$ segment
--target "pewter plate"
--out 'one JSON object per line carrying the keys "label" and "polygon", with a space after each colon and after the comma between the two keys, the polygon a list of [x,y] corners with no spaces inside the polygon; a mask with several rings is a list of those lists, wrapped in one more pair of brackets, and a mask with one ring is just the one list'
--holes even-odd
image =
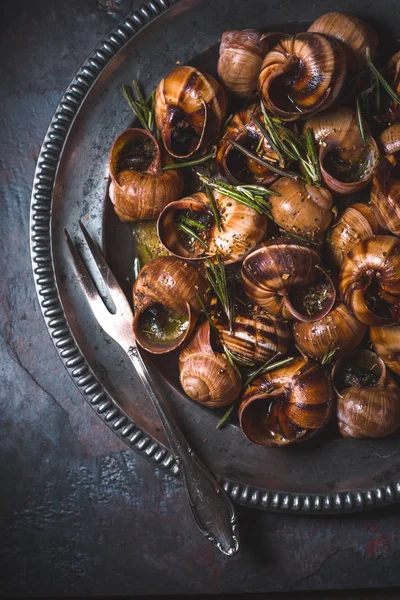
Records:
{"label": "pewter plate", "polygon": [[[79,241],[78,220],[82,218],[90,232],[102,247],[111,266],[129,296],[131,287],[132,237],[129,228],[115,217],[107,196],[107,158],[112,142],[132,121],[132,115],[120,92],[120,85],[138,78],[148,93],[178,62],[194,64],[215,73],[218,40],[224,30],[254,27],[266,30],[300,30],[302,25],[331,9],[328,0],[316,0],[306,11],[298,1],[232,0],[184,0],[176,2],[158,0],[149,3],[129,16],[102,41],[79,70],[61,100],[46,134],[39,157],[32,193],[31,226],[31,253],[37,293],[47,327],[63,363],[86,399],[104,422],[129,446],[174,475],[180,470],[169,450],[158,419],[123,351],[100,330],[77,283],[64,240],[64,227]],[[169,359],[160,359],[156,364],[172,410],[195,449],[219,479],[235,501],[256,508],[314,514],[347,512],[390,503],[400,500],[400,445],[397,437],[373,441],[345,440],[336,435],[333,427],[314,441],[285,449],[268,449],[249,443],[235,423],[216,431],[219,415],[194,403],[168,384],[163,374],[168,370]],[[390,52],[396,50],[394,25],[400,30],[400,11],[396,1],[381,3],[377,21],[375,4],[353,0],[338,0],[334,9],[358,14],[376,27]]]}

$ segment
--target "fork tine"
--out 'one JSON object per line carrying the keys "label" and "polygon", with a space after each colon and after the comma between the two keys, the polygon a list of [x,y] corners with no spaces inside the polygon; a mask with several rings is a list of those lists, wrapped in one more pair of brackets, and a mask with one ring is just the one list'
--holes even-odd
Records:
{"label": "fork tine", "polygon": [[79,225],[86,241],[89,249],[102,277],[107,289],[111,296],[119,312],[123,311],[124,312],[128,310],[131,314],[131,309],[129,303],[121,289],[114,275],[105,260],[98,246],[90,235],[82,221],[79,219]]}
{"label": "fork tine", "polygon": [[110,313],[104,304],[90,275],[85,265],[82,260],[80,255],[67,230],[64,228],[64,233],[68,248],[72,257],[73,263],[78,276],[78,279],[81,285],[85,295],[100,325],[105,322]]}

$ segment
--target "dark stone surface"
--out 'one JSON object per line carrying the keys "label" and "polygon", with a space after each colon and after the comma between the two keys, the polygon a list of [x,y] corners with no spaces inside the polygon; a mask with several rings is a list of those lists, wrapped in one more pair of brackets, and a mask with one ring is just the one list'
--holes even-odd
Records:
{"label": "dark stone surface", "polygon": [[3,594],[37,596],[233,592],[249,592],[390,587],[400,584],[400,523],[397,507],[340,518],[302,517],[272,514],[238,508],[242,537],[242,554],[227,560],[199,535],[187,509],[182,484],[126,449],[87,405],[62,366],[46,330],[35,295],[29,255],[29,210],[31,182],[43,135],[59,99],[73,75],[94,45],[130,9],[130,2],[106,0],[18,1],[2,2],[0,143],[1,147],[0,189],[1,199],[0,240],[2,274],[0,285],[1,469],[1,549],[0,568]]}

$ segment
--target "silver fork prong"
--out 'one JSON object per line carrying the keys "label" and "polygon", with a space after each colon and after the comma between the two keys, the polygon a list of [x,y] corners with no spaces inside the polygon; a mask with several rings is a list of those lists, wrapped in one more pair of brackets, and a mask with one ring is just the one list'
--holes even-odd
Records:
{"label": "silver fork prong", "polygon": [[110,314],[103,301],[80,255],[67,230],[65,228],[64,231],[65,237],[80,284],[95,316],[99,323],[104,329],[103,324],[107,322]]}
{"label": "silver fork prong", "polygon": [[107,290],[115,304],[118,314],[123,314],[128,317],[132,318],[132,311],[128,301],[111,270],[105,260],[98,246],[89,233],[81,220],[79,220],[79,225],[83,234],[94,261],[102,277]]}

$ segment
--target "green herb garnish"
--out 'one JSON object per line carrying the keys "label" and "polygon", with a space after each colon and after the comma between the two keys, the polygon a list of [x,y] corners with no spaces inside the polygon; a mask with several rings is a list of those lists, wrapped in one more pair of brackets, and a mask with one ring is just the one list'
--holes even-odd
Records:
{"label": "green herb garnish", "polygon": [[132,110],[140,122],[143,128],[152,134],[157,134],[157,129],[155,124],[154,109],[154,104],[155,90],[150,96],[148,100],[146,101],[140,88],[139,83],[134,79],[132,83],[133,93],[129,85],[122,85],[122,91]]}
{"label": "green herb garnish", "polygon": [[202,164],[216,157],[216,149],[214,147],[213,152],[199,158],[187,161],[183,161],[171,164],[165,165],[162,169],[163,171],[173,169],[183,168],[186,167],[190,167]]}
{"label": "green herb garnish", "polygon": [[366,142],[366,139],[364,126],[362,113],[361,108],[361,100],[360,95],[357,96],[356,105],[356,110],[357,122],[361,138],[364,146],[365,146]]}
{"label": "green herb garnish", "polygon": [[373,63],[371,59],[370,50],[367,46],[366,51],[367,65],[375,77],[377,81],[379,81],[382,86],[388,94],[396,103],[400,105],[400,98],[383,76]]}
{"label": "green herb garnish", "polygon": [[205,262],[206,266],[206,277],[210,285],[217,297],[228,320],[230,332],[233,330],[234,314],[235,310],[234,309],[234,278],[231,273],[228,274],[219,253],[215,255],[216,263],[211,262],[208,258]]}

